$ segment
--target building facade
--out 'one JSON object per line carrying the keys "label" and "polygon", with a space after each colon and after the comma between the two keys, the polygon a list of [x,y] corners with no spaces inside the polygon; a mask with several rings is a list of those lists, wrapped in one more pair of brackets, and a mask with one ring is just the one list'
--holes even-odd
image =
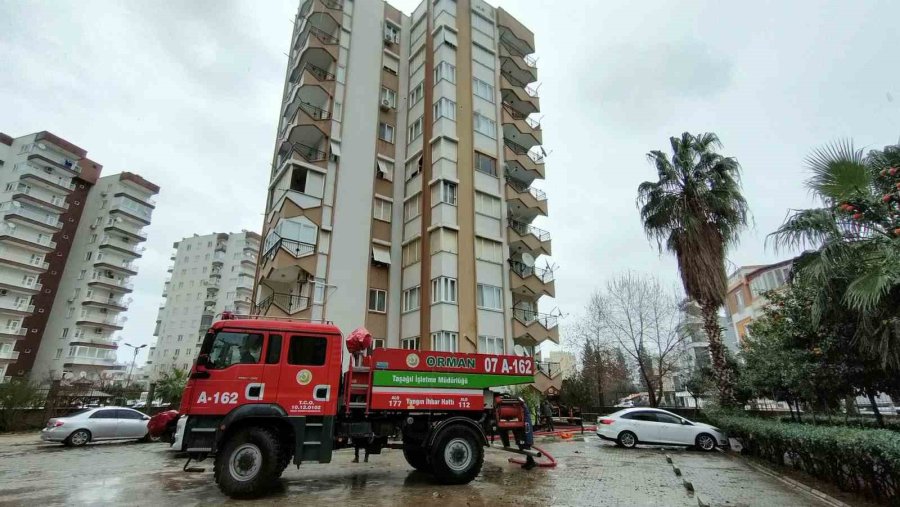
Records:
{"label": "building facade", "polygon": [[86,150],[45,131],[16,138],[0,133],[0,210],[2,217],[0,228],[0,381],[27,377],[34,366],[50,313],[89,191],[98,178],[102,166],[88,159]]}
{"label": "building facade", "polygon": [[769,265],[760,265],[740,267],[729,276],[728,283],[728,290],[725,308],[729,326],[731,331],[736,338],[736,343],[742,343],[748,332],[748,327],[751,322],[762,315],[767,299],[762,295],[768,291],[778,289],[785,286],[788,282],[792,264],[792,260],[788,260]]}
{"label": "building facade", "polygon": [[532,184],[544,178],[541,126],[529,116],[539,111],[539,97],[529,84],[537,81],[533,33],[507,13],[480,0],[423,1],[409,17],[383,1],[305,0],[300,4],[292,37],[263,229],[263,247],[256,281],[254,313],[333,321],[345,332],[364,325],[381,345],[413,349],[534,355],[538,345],[547,340],[558,342],[557,317],[539,313],[538,300],[555,293],[552,270],[536,267],[535,258],[551,255],[550,233],[532,226],[534,220],[547,214],[547,195]]}
{"label": "building facade", "polygon": [[187,370],[191,367],[205,334],[215,317],[225,311],[250,315],[253,301],[252,292],[261,237],[255,232],[244,231],[239,233],[215,233],[201,236],[195,235],[174,243],[173,264],[168,268],[171,275],[165,283],[163,291],[164,304],[160,307],[154,334],[157,338],[155,345],[150,348],[147,362],[143,373],[153,380],[174,369]]}
{"label": "building facade", "polygon": [[129,171],[99,178],[90,190],[74,235],[68,238],[71,245],[65,267],[65,274],[59,282],[45,325],[41,342],[31,375],[32,380],[39,382],[61,379],[103,380],[104,372],[126,368],[118,363],[116,353],[120,339],[116,333],[122,329],[126,320],[125,313],[131,303],[132,279],[138,272],[135,262],[142,257],[147,236],[143,229],[150,224],[155,204],[154,198],[160,187]]}

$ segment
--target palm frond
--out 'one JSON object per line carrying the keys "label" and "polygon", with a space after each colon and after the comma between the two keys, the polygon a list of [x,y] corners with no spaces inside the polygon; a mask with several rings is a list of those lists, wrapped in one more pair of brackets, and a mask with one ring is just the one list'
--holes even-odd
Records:
{"label": "palm frond", "polygon": [[856,194],[868,192],[872,183],[872,176],[867,166],[863,150],[854,148],[852,141],[848,140],[841,140],[816,149],[805,159],[813,175],[806,182],[807,187],[817,195],[831,201],[835,202],[852,197]]}
{"label": "palm frond", "polygon": [[839,240],[841,236],[841,231],[837,224],[834,214],[829,209],[819,208],[817,209],[795,210],[776,231],[770,234],[767,238],[772,240],[776,249],[786,249],[791,250],[807,248],[819,248],[829,241],[834,240]]}

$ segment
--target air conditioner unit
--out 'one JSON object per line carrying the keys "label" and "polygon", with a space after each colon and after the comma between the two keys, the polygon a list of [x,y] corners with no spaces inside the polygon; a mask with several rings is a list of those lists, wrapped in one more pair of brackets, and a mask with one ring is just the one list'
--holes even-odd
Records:
{"label": "air conditioner unit", "polygon": [[384,40],[385,44],[392,44],[396,42],[395,37],[390,33],[386,32],[384,35]]}
{"label": "air conditioner unit", "polygon": [[380,105],[382,110],[386,111],[390,109],[391,109],[391,104],[389,100],[387,99],[382,99]]}

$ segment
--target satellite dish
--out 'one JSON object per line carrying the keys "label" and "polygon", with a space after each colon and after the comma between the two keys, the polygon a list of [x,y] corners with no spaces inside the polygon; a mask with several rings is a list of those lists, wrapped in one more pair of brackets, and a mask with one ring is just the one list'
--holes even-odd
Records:
{"label": "satellite dish", "polygon": [[515,344],[514,347],[514,354],[517,356],[525,356],[526,352],[523,346],[519,344]]}
{"label": "satellite dish", "polygon": [[522,262],[524,265],[530,268],[534,266],[535,260],[534,256],[527,252],[523,252],[521,256]]}
{"label": "satellite dish", "polygon": [[43,143],[37,143],[38,148],[40,148],[42,150],[46,150],[47,148],[45,144]]}

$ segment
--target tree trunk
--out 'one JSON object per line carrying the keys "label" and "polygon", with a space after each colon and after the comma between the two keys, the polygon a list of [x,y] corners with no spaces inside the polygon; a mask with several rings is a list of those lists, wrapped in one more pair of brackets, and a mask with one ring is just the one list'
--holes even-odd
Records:
{"label": "tree trunk", "polygon": [[708,346],[712,367],[718,390],[719,402],[722,407],[735,407],[737,403],[734,396],[734,382],[732,374],[727,364],[719,324],[718,307],[705,302],[701,308],[705,331],[708,339]]}
{"label": "tree trunk", "polygon": [[648,397],[648,401],[651,407],[657,407],[659,403],[656,394],[654,387],[649,374],[646,371],[643,361],[639,359],[638,364],[640,372],[642,379],[645,384],[647,388]]}
{"label": "tree trunk", "polygon": [[867,396],[870,401],[875,418],[879,427],[884,429],[884,423],[883,418],[878,408],[876,400],[874,391],[867,392]]}

